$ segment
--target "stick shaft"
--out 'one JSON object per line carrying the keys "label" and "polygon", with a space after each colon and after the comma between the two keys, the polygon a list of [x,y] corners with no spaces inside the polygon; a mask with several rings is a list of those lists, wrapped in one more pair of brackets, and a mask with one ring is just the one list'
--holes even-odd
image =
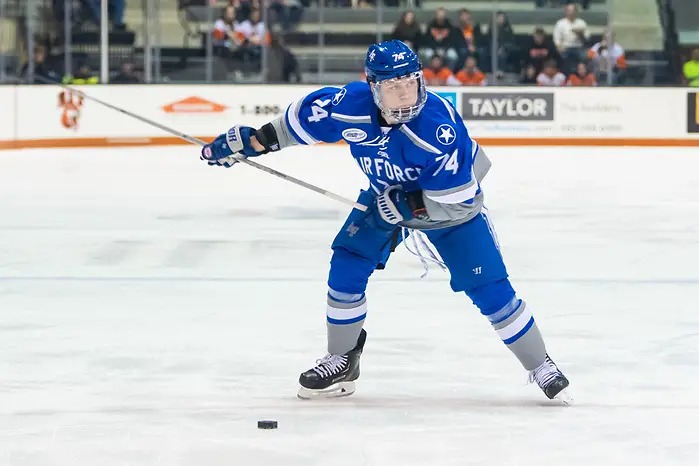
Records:
{"label": "stick shaft", "polygon": [[[45,82],[58,85],[84,98],[140,121],[151,126],[162,130],[194,145],[203,146],[207,144],[205,141],[188,135],[149,119],[86,94],[79,90],[61,83],[57,83],[52,80],[47,79],[37,75],[36,78]],[[278,171],[242,156],[232,156],[228,158],[248,165],[252,167],[330,198],[363,211],[367,211],[367,206],[355,202],[338,194],[326,190],[284,173]]]}

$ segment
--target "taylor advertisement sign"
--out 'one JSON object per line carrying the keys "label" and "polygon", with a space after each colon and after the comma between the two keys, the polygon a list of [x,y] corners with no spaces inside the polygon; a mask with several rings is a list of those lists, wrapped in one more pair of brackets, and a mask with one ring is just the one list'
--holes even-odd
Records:
{"label": "taylor advertisement sign", "polygon": [[514,121],[553,121],[555,116],[555,108],[554,103],[555,97],[553,93],[462,93],[462,105],[461,112],[464,120]]}

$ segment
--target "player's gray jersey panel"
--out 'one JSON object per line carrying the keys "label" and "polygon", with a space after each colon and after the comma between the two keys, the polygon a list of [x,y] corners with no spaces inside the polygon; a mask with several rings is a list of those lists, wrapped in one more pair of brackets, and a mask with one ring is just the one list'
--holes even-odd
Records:
{"label": "player's gray jersey panel", "polygon": [[282,149],[300,144],[292,134],[286,122],[284,114],[274,119],[269,123],[274,127],[279,143],[280,149]]}
{"label": "player's gray jersey panel", "polygon": [[470,204],[463,203],[457,204],[444,204],[435,202],[430,199],[425,197],[425,206],[431,220],[423,220],[415,219],[401,222],[400,225],[409,228],[419,230],[427,230],[445,228],[455,226],[469,221],[479,214],[483,206],[483,193],[481,192],[475,196]]}
{"label": "player's gray jersey panel", "polygon": [[479,144],[477,151],[473,158],[473,171],[478,182],[481,183],[483,179],[490,169],[492,164],[485,152]]}
{"label": "player's gray jersey panel", "polygon": [[331,114],[331,118],[347,123],[362,123],[371,124],[371,116],[367,115],[361,115],[357,116],[353,115],[347,115],[339,113],[334,112]]}
{"label": "player's gray jersey panel", "polygon": [[[447,189],[443,190],[423,190],[424,194],[431,200],[442,198],[446,198],[463,192],[464,196],[467,191],[477,188],[475,179],[471,179],[468,183],[462,185]],[[460,198],[461,202],[468,199]]]}

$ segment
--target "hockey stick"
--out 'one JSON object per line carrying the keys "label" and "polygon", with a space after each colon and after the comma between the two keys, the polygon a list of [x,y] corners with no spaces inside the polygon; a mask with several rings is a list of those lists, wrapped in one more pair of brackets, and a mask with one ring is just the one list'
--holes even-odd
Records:
{"label": "hockey stick", "polygon": [[[93,101],[106,107],[164,131],[192,144],[202,146],[208,143],[199,139],[177,131],[154,121],[103,101],[97,98],[88,95],[70,86],[36,75],[35,78],[48,84],[52,84],[57,85],[78,95],[87,100]],[[355,202],[349,199],[311,184],[287,174],[278,171],[253,161],[241,156],[231,156],[222,160],[231,159],[243,163],[272,175],[340,202],[362,211],[367,211],[367,206]]]}

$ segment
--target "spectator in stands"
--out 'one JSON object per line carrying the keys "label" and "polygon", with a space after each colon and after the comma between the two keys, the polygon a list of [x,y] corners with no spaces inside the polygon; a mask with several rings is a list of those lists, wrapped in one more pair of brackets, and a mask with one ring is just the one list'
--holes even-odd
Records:
{"label": "spectator in stands", "polygon": [[561,59],[552,40],[546,34],[543,28],[537,27],[532,36],[529,43],[524,50],[522,66],[526,67],[530,64],[534,66],[536,72],[535,77],[542,71],[544,63],[550,59],[555,59],[560,67]]}
{"label": "spectator in stands", "polygon": [[301,74],[298,63],[295,57],[289,49],[284,44],[282,35],[278,34],[271,34],[268,50],[268,67],[267,71],[266,82],[271,83],[289,83],[293,82],[297,83],[301,83]]}
{"label": "spectator in stands", "polygon": [[542,72],[537,76],[537,84],[540,86],[563,86],[566,82],[566,76],[559,71],[556,61],[551,59],[545,62]]}
{"label": "spectator in stands", "polygon": [[693,87],[699,87],[699,48],[695,48],[692,52],[691,59],[684,64],[683,69],[684,73],[684,77],[688,86]]}
{"label": "spectator in stands", "polygon": [[555,44],[559,52],[563,59],[563,64],[565,72],[571,72],[584,57],[586,43],[590,35],[587,23],[582,19],[577,16],[577,5],[573,4],[568,4],[565,9],[565,17],[559,20],[555,26],[553,35]]}
{"label": "spectator in stands", "polygon": [[452,70],[459,58],[458,49],[461,41],[458,36],[458,31],[451,24],[446,16],[446,9],[442,7],[436,9],[435,18],[429,24],[426,32],[422,37],[419,46],[420,55],[423,62],[429,62],[434,55],[442,55],[447,66]]}
{"label": "spectator in stands", "polygon": [[498,11],[489,29],[487,37],[491,46],[484,49],[485,51],[483,59],[484,63],[491,63],[492,59],[492,47],[493,41],[497,41],[498,71],[511,72],[515,71],[515,59],[517,55],[517,48],[514,33],[510,22],[506,14],[502,11]]}
{"label": "spectator in stands", "polygon": [[235,27],[236,32],[242,34],[243,40],[241,45],[237,52],[236,56],[245,60],[256,62],[261,58],[262,47],[267,41],[265,28],[265,24],[261,19],[261,14],[259,9],[255,9],[251,11],[249,19],[242,22]]}
{"label": "spectator in stands", "polygon": [[414,51],[416,51],[422,34],[420,27],[416,20],[415,13],[411,10],[403,12],[392,33],[392,40],[400,40],[410,47]]}
{"label": "spectator in stands", "polygon": [[522,85],[537,85],[538,83],[537,78],[539,73],[536,68],[535,65],[530,63],[523,68],[519,82]]}
{"label": "spectator in stands", "polygon": [[459,18],[459,26],[463,39],[463,44],[460,51],[464,57],[471,55],[478,55],[479,51],[479,47],[481,48],[485,45],[481,27],[481,25],[474,22],[472,14],[468,9],[465,8],[460,11]]}
{"label": "spectator in stands", "polygon": [[[125,29],[124,19],[125,5],[125,0],[108,0],[109,16],[110,20],[115,29]],[[84,4],[86,4],[90,10],[93,21],[99,26],[101,23],[101,0],[82,0]]]}
{"label": "spectator in stands", "polygon": [[432,55],[429,66],[423,70],[423,73],[426,84],[433,86],[456,85],[456,86],[461,85],[461,82],[457,80],[450,69],[444,65],[443,58],[439,55]]}
{"label": "spectator in stands", "polygon": [[625,56],[624,48],[619,44],[615,42],[611,31],[606,31],[601,41],[593,45],[588,52],[588,57],[594,65],[598,80],[602,83],[607,83],[609,74],[611,69],[613,83],[619,83],[623,81],[625,71],[628,67]]}
{"label": "spectator in stands", "polygon": [[589,71],[587,66],[584,62],[580,62],[577,66],[576,71],[570,74],[567,82],[567,86],[597,86],[597,81],[594,74]]}
{"label": "spectator in stands", "polygon": [[88,62],[80,63],[77,71],[74,76],[69,74],[65,76],[62,80],[63,84],[82,85],[90,85],[99,83],[99,79],[92,71],[89,66]]}
{"label": "spectator in stands", "polygon": [[228,6],[225,9],[222,17],[216,20],[213,31],[213,44],[215,48],[221,48],[229,50],[233,50],[239,46],[242,42],[242,34],[238,34],[235,30],[236,24],[236,10],[234,6]]}
{"label": "spectator in stands", "polygon": [[477,59],[472,55],[467,57],[463,68],[455,76],[460,83],[465,86],[486,86],[487,82],[485,74],[480,71],[477,66]]}
{"label": "spectator in stands", "polygon": [[20,74],[22,80],[28,84],[49,84],[37,78],[37,77],[41,77],[50,79],[54,81],[60,81],[60,76],[46,64],[47,52],[45,47],[41,45],[37,45],[34,49],[33,61],[34,65],[34,77],[32,82],[28,82],[29,78],[29,62],[27,61],[22,67]]}
{"label": "spectator in stands", "polygon": [[124,62],[121,69],[120,73],[115,76],[110,82],[114,84],[140,84],[141,80],[135,72],[135,68],[133,63],[129,62]]}

